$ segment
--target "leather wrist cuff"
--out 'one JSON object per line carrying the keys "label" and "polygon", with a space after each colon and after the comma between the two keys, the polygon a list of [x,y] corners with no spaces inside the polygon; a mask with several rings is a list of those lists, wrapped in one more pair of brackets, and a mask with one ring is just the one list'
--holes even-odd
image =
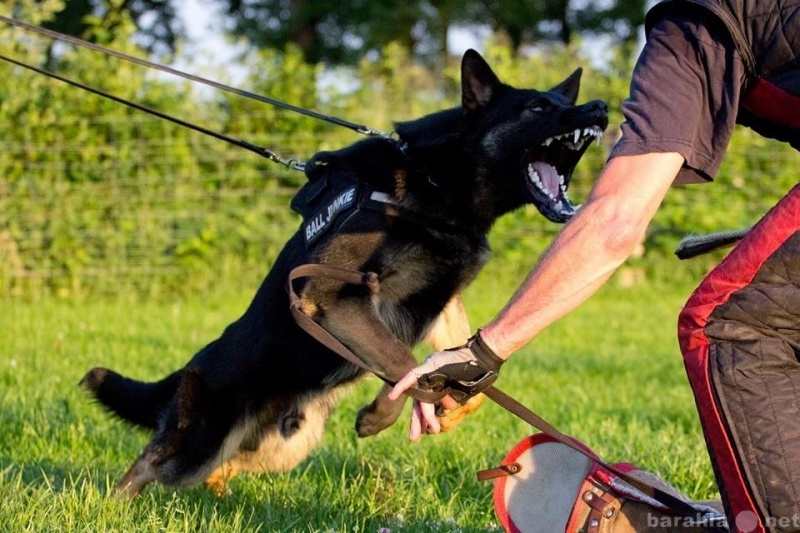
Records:
{"label": "leather wrist cuff", "polygon": [[481,330],[479,329],[470,339],[468,343],[470,349],[477,359],[486,369],[496,373],[498,373],[501,366],[505,361],[494,353],[483,340],[480,335]]}

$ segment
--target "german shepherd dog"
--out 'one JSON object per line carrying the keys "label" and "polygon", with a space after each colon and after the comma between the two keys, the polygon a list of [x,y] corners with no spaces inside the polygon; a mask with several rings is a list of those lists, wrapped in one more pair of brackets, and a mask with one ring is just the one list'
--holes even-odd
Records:
{"label": "german shepherd dog", "polygon": [[[307,216],[297,233],[288,241],[243,316],[226,328],[220,337],[200,350],[183,368],[154,383],[131,380],[105,368],[93,368],[80,382],[98,401],[120,418],[153,431],[152,439],[116,487],[122,495],[135,496],[151,481],[184,487],[203,482],[222,493],[229,478],[240,471],[287,471],[306,458],[318,442],[340,390],[366,372],[332,352],[297,326],[289,311],[286,276],[298,265],[314,263],[376,273],[379,280],[378,291],[319,277],[297,281],[301,310],[371,366],[395,381],[417,364],[409,347],[425,339],[441,314],[457,325],[432,345],[436,350],[463,343],[470,332],[463,309],[454,298],[476,275],[489,256],[487,234],[497,217],[530,202],[548,219],[562,224],[575,212],[566,194],[574,167],[592,140],[598,139],[607,125],[607,106],[599,100],[576,106],[581,69],[549,91],[523,90],[502,83],[481,56],[471,49],[464,54],[461,67],[462,106],[396,125],[397,139],[370,137],[338,151],[317,153],[305,167],[309,181],[299,192],[292,205]],[[360,411],[355,425],[360,437],[375,434],[395,422],[404,404],[387,400],[385,386],[376,399]]]}

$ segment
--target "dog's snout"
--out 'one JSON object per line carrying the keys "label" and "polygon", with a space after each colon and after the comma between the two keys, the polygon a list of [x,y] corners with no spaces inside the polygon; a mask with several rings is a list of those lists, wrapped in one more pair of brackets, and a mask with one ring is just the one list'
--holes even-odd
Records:
{"label": "dog's snout", "polygon": [[608,113],[608,105],[604,101],[598,100],[594,100],[589,102],[585,105],[589,111],[594,112],[598,114],[605,115]]}

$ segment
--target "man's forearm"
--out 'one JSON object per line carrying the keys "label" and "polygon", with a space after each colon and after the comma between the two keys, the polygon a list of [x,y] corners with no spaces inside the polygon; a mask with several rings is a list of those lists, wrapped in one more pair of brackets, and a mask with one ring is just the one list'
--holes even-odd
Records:
{"label": "man's forearm", "polygon": [[542,330],[577,307],[593,294],[630,255],[642,239],[646,229],[683,162],[683,158],[677,153],[621,157],[611,160],[599,178],[586,204],[557,237],[540,261],[497,318],[483,328],[481,336],[494,352],[504,359],[528,342]]}

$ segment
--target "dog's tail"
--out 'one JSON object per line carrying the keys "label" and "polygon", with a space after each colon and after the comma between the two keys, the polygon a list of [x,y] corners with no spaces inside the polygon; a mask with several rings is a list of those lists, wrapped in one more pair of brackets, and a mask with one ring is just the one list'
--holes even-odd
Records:
{"label": "dog's tail", "polygon": [[176,372],[157,382],[148,383],[134,380],[123,376],[111,370],[97,367],[91,370],[80,380],[80,385],[87,389],[99,402],[112,412],[121,418],[132,423],[146,428],[155,429],[160,411],[173,399],[181,380],[181,372]]}

